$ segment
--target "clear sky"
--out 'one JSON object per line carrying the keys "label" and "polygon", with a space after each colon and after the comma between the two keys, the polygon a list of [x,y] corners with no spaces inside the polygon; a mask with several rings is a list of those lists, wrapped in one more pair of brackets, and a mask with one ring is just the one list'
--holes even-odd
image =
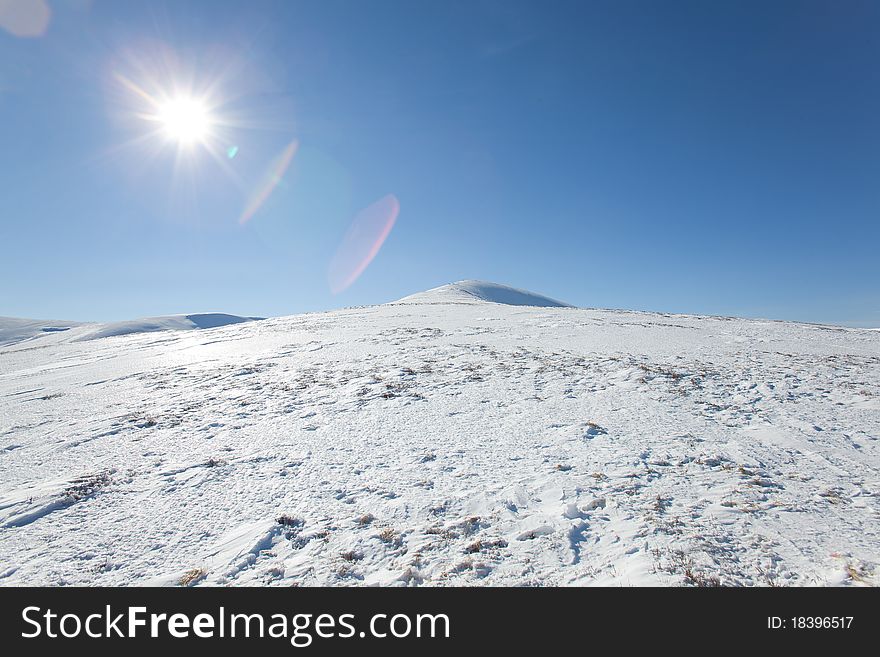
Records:
{"label": "clear sky", "polygon": [[[880,326],[880,3],[873,1],[691,1],[269,0],[16,0],[29,15],[0,15],[0,315],[83,320],[108,320],[210,310],[266,316],[376,303],[464,278],[486,279],[540,292],[581,306],[723,314]],[[198,103],[197,130],[177,114],[167,121],[168,103]]]}

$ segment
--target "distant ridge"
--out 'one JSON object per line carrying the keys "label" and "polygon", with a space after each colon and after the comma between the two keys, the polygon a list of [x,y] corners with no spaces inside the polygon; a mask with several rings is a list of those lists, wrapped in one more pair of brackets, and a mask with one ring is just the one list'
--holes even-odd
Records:
{"label": "distant ridge", "polygon": [[237,316],[223,313],[199,313],[195,314],[162,316],[102,324],[95,330],[78,338],[80,340],[90,340],[114,336],[169,330],[188,330],[212,328],[256,320],[263,318]]}
{"label": "distant ridge", "polygon": [[48,334],[62,332],[81,325],[77,322],[53,320],[41,320],[5,317],[0,317],[0,346],[12,344]]}
{"label": "distant ridge", "polygon": [[527,291],[495,283],[477,280],[465,280],[435,288],[405,297],[393,303],[441,304],[452,303],[473,303],[486,302],[518,306],[551,307],[574,307],[568,304],[555,299]]}
{"label": "distant ridge", "polygon": [[249,317],[218,313],[196,313],[188,314],[161,316],[107,323],[42,320],[0,317],[0,346],[7,346],[36,339],[45,340],[47,336],[56,335],[55,340],[70,341],[85,341],[108,337],[169,330],[191,330],[206,329],[263,319],[259,317]]}

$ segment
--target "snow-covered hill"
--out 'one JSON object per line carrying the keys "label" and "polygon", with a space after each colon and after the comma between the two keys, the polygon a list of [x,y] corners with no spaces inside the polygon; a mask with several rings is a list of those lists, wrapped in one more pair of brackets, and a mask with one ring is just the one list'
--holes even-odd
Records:
{"label": "snow-covered hill", "polygon": [[172,330],[191,330],[212,328],[261,319],[257,317],[244,317],[222,313],[198,313],[186,315],[171,315],[108,323],[90,323],[37,320],[0,317],[0,346],[43,337],[55,333],[66,333],[63,337],[67,340],[90,340],[106,337]]}
{"label": "snow-covered hill", "polygon": [[175,315],[147,318],[136,320],[108,323],[99,326],[80,337],[80,339],[89,340],[106,337],[171,330],[189,330],[213,328],[250,321],[262,318],[246,317],[221,313],[200,313],[202,314]]}
{"label": "snow-covered hill", "polygon": [[50,320],[38,320],[0,317],[0,346],[32,339],[52,333],[63,332],[80,325],[79,323]]}
{"label": "snow-covered hill", "polygon": [[402,303],[439,304],[493,302],[507,305],[545,307],[570,307],[568,304],[534,293],[494,283],[475,280],[464,280],[405,297],[395,303]]}
{"label": "snow-covered hill", "polygon": [[0,584],[380,584],[465,585],[560,584],[759,585],[876,584],[880,535],[880,332],[780,322],[552,307],[544,297],[466,282],[386,305],[241,323],[203,331],[164,331],[79,341],[65,336],[78,328],[0,347]]}

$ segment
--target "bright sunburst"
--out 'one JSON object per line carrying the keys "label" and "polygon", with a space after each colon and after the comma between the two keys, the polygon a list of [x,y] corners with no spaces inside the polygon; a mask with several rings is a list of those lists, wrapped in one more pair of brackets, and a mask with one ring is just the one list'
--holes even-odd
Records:
{"label": "bright sunburst", "polygon": [[[171,173],[175,181],[184,181],[183,174],[194,174],[187,184],[192,184],[198,171],[207,175],[213,170],[205,168],[210,159],[236,184],[241,184],[239,161],[232,162],[239,150],[238,140],[242,129],[260,128],[263,124],[248,115],[253,106],[241,102],[243,93],[234,89],[248,88],[249,81],[238,70],[243,66],[233,54],[218,57],[201,70],[191,61],[184,59],[175,51],[161,43],[147,42],[118,51],[113,63],[110,89],[115,115],[131,136],[113,150],[133,152],[141,163],[171,165]],[[202,61],[200,57],[192,56],[192,60]]]}
{"label": "bright sunburst", "polygon": [[204,143],[210,134],[213,123],[213,119],[210,112],[205,103],[196,98],[188,97],[180,97],[166,100],[158,106],[155,118],[160,124],[166,136],[183,146]]}

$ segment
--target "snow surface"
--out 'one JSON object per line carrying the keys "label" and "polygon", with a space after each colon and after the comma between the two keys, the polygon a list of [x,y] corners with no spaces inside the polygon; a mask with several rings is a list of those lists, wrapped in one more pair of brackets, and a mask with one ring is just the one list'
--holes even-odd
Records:
{"label": "snow surface", "polygon": [[126,584],[513,585],[781,585],[876,584],[880,537],[880,333],[873,331],[780,322],[587,309],[513,306],[470,299],[464,304],[455,285],[393,304],[241,323],[204,331],[139,333],[85,341],[69,339],[63,331],[0,347],[0,585]]}

